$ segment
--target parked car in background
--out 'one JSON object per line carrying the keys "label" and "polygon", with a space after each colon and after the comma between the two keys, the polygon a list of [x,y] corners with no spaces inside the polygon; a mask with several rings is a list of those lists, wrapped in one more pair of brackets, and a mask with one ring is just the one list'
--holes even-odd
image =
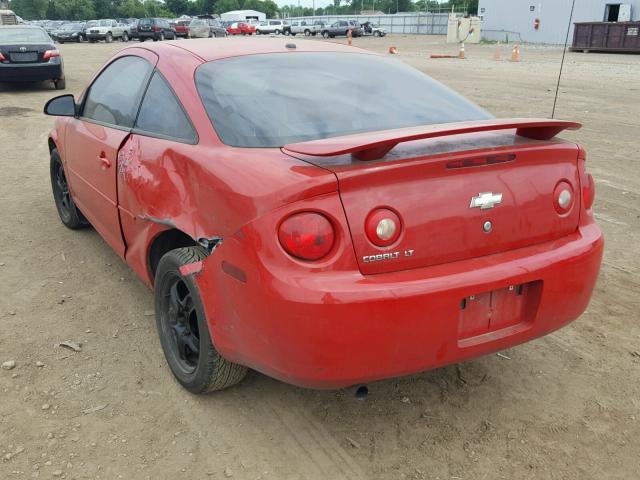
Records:
{"label": "parked car in background", "polygon": [[208,38],[212,36],[210,27],[205,19],[194,18],[196,19],[192,19],[189,25],[189,38]]}
{"label": "parked car in background", "polygon": [[329,26],[322,29],[321,33],[324,38],[333,38],[337,36],[347,36],[350,29],[352,32],[352,36],[357,37],[362,35],[362,31],[360,26],[358,22],[352,21],[346,21],[342,20],[336,22]]}
{"label": "parked car in background", "polygon": [[251,35],[257,33],[256,28],[249,24],[244,22],[235,22],[226,28],[226,32],[230,35]]}
{"label": "parked car in background", "polygon": [[63,61],[61,55],[50,36],[41,27],[24,25],[2,26],[0,30],[0,82],[19,82],[52,81],[56,89],[65,89],[66,85]]}
{"label": "parked car in background", "polygon": [[103,19],[97,21],[97,24],[87,28],[86,33],[86,37],[91,44],[101,40],[105,41],[106,43],[110,43],[115,39],[119,39],[124,42],[129,42],[129,28],[127,25],[119,24],[115,19]]}
{"label": "parked car in background", "polygon": [[211,29],[211,37],[227,37],[228,33],[226,27],[222,26],[220,21],[217,19],[206,19]]}
{"label": "parked car in background", "polygon": [[191,19],[179,19],[169,23],[176,33],[176,37],[185,38],[189,38],[190,27]]}
{"label": "parked car in background", "polygon": [[46,32],[51,36],[52,32],[60,28],[65,24],[70,22],[64,21],[55,21],[47,20],[42,26]]}
{"label": "parked car in background", "polygon": [[168,20],[157,18],[143,18],[138,21],[137,31],[139,41],[142,42],[148,39],[152,39],[155,41],[163,41],[166,39],[176,39],[176,32],[170,25]]}
{"label": "parked car in background", "polygon": [[[605,241],[593,215],[594,181],[587,171],[585,148],[557,135],[580,127],[580,123],[550,119],[500,119],[401,61],[332,42],[301,42],[292,50],[286,40],[232,39],[219,46],[205,39],[176,44],[122,49],[97,74],[78,103],[71,95],[56,97],[45,106],[45,113],[59,116],[44,146],[48,146],[53,200],[62,223],[72,230],[92,226],[154,292],[156,325],[166,360],[177,381],[192,393],[206,393],[240,382],[250,368],[303,387],[334,389],[432,369],[504,350],[550,333],[572,322],[586,309],[598,277]],[[49,243],[54,251],[84,239],[50,234]],[[79,301],[91,292],[93,285],[80,286]],[[527,359],[527,369],[536,372],[535,358]],[[130,348],[123,341],[112,348]]]}
{"label": "parked car in background", "polygon": [[221,22],[215,18],[197,18],[192,20],[189,26],[190,30],[190,38],[197,38],[226,37],[228,34],[226,28],[222,26]]}
{"label": "parked car in background", "polygon": [[294,36],[298,34],[302,34],[306,36],[314,36],[317,34],[318,30],[317,26],[310,20],[295,20],[290,22],[290,24],[286,26],[285,34],[290,34]]}
{"label": "parked car in background", "polygon": [[134,19],[129,25],[129,35],[130,39],[138,39],[138,24],[139,20],[138,19]]}
{"label": "parked car in background", "polygon": [[362,31],[362,35],[369,36],[375,36],[382,37],[386,36],[387,32],[384,28],[380,27],[379,25],[369,21],[362,23],[361,25]]}
{"label": "parked car in background", "polygon": [[262,22],[254,28],[257,35],[264,34],[268,34],[273,33],[277,35],[283,33],[287,23],[282,20],[267,20]]}
{"label": "parked car in background", "polygon": [[66,42],[75,42],[79,43],[85,39],[84,37],[85,23],[70,23],[62,26],[60,29],[53,31],[52,38],[62,44]]}
{"label": "parked car in background", "polygon": [[83,28],[83,37],[86,41],[87,39],[87,30],[98,25],[98,20],[90,20],[86,22]]}

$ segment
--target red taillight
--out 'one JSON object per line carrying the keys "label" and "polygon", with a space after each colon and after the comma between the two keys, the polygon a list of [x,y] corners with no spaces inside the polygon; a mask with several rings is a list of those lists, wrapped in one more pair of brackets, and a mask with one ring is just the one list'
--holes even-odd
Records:
{"label": "red taillight", "polygon": [[285,251],[294,257],[306,260],[319,260],[328,254],[331,250],[334,244],[335,238],[335,234],[333,226],[329,220],[324,216],[318,213],[310,212],[304,212],[295,214],[289,217],[282,222],[279,228],[278,237],[281,244]]}
{"label": "red taillight", "polygon": [[154,32],[158,32],[160,30],[159,27],[155,26],[153,26],[153,30]]}
{"label": "red taillight", "polygon": [[586,183],[583,187],[583,197],[584,207],[586,210],[590,209],[593,205],[595,198],[595,183],[593,178],[591,174],[586,174]]}
{"label": "red taillight", "polygon": [[5,61],[6,59],[2,53],[0,51],[0,61]]}
{"label": "red taillight", "polygon": [[556,186],[554,190],[554,206],[557,212],[562,215],[568,213],[572,209],[574,202],[574,196],[573,189],[569,183],[565,181],[560,181]]}
{"label": "red taillight", "polygon": [[371,242],[378,246],[389,246],[396,242],[400,235],[402,228],[401,222],[399,216],[394,212],[385,208],[373,210],[368,216],[365,223],[365,229],[367,236]]}
{"label": "red taillight", "polygon": [[48,60],[55,57],[60,57],[60,52],[57,50],[47,50],[49,51],[45,51],[43,58],[44,60]]}

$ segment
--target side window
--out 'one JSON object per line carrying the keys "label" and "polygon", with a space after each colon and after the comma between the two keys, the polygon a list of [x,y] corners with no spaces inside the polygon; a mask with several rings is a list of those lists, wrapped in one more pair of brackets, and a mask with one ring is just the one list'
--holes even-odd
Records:
{"label": "side window", "polygon": [[142,103],[136,124],[136,129],[151,134],[178,139],[190,143],[197,143],[197,135],[191,123],[175,95],[162,76],[157,71],[152,78]]}
{"label": "side window", "polygon": [[144,59],[134,56],[127,56],[118,59],[109,65],[91,85],[86,97],[84,104],[82,116],[89,119],[121,127],[129,128],[133,126],[140,101],[149,76],[153,67]]}

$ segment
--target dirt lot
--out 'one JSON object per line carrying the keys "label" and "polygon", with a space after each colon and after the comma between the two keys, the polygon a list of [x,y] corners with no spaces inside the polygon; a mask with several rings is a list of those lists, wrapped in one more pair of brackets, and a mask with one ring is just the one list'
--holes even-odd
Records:
{"label": "dirt lot", "polygon": [[[59,222],[50,193],[46,136],[53,121],[40,113],[45,101],[57,93],[43,86],[0,87],[0,182],[0,276],[0,362],[16,360],[14,370],[0,370],[0,478],[137,478],[340,479],[605,479],[640,478],[640,205],[638,138],[640,130],[640,56],[572,53],[567,56],[557,116],[582,121],[586,127],[568,136],[583,142],[590,154],[589,166],[597,181],[597,216],[607,236],[605,259],[596,293],[587,312],[571,326],[538,341],[474,361],[413,376],[371,384],[368,401],[357,401],[347,392],[307,391],[253,373],[238,388],[201,398],[185,393],[172,378],[161,352],[152,315],[152,294],[92,230],[71,232]],[[385,53],[389,45],[398,46],[399,58],[441,80],[499,116],[550,116],[561,49],[525,46],[520,64],[493,61],[493,45],[467,46],[467,60],[429,60],[429,53],[453,53],[455,49],[432,37],[356,38],[354,44]],[[123,44],[61,45],[66,63],[69,92],[79,93],[93,72]],[[79,354],[55,346],[65,339],[83,343]]]}

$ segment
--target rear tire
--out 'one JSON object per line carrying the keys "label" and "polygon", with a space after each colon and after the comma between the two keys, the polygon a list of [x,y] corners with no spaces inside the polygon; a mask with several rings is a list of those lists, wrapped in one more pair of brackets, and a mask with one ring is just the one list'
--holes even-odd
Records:
{"label": "rear tire", "polygon": [[54,86],[56,90],[64,90],[66,87],[66,79],[64,78],[60,78],[62,79],[58,79],[54,80]]}
{"label": "rear tire", "polygon": [[190,392],[198,394],[220,390],[236,384],[244,378],[247,372],[246,367],[227,361],[216,350],[212,343],[204,308],[200,299],[198,287],[191,275],[184,276],[179,272],[182,266],[203,260],[207,257],[207,251],[200,246],[175,249],[169,252],[161,258],[156,272],[154,293],[155,301],[156,323],[165,357],[173,374],[179,383]]}
{"label": "rear tire", "polygon": [[84,228],[90,224],[77,208],[71,196],[65,174],[63,164],[57,149],[55,148],[51,151],[50,162],[50,174],[54,201],[61,221],[67,228],[74,229]]}
{"label": "rear tire", "polygon": [[275,35],[280,35],[281,31],[278,29],[277,29],[274,31]]}
{"label": "rear tire", "polygon": [[327,38],[329,38],[329,33],[327,31],[323,31],[322,33],[322,37],[326,39]]}
{"label": "rear tire", "polygon": [[159,41],[164,41],[165,39],[165,37],[164,32],[160,32],[159,39]]}
{"label": "rear tire", "polygon": [[105,38],[105,42],[108,43],[112,43],[113,41],[113,37],[111,33],[108,33]]}
{"label": "rear tire", "polygon": [[129,41],[129,37],[127,32],[124,32],[121,38],[122,43],[123,42],[127,42]]}

